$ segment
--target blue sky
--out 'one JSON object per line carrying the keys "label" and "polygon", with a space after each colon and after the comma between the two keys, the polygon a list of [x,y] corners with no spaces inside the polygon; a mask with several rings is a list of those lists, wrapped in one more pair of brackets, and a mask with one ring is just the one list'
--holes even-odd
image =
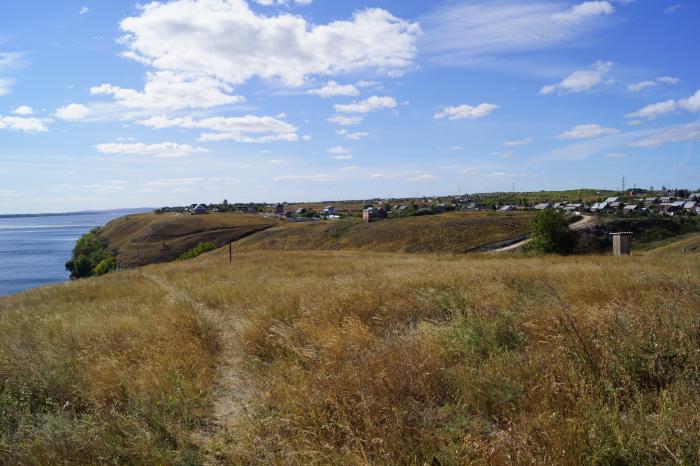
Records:
{"label": "blue sky", "polygon": [[0,21],[0,213],[33,212],[185,204],[193,202],[325,200],[512,190],[529,190],[619,186],[624,173],[629,186],[700,187],[700,65],[696,54],[700,36],[700,5],[688,0],[529,1],[515,0],[338,1],[320,0],[178,0],[137,4],[130,2],[28,0],[4,5]]}

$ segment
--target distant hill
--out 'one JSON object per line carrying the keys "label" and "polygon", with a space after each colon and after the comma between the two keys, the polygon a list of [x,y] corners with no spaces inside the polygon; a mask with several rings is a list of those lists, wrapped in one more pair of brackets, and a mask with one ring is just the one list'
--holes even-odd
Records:
{"label": "distant hill", "polygon": [[291,223],[278,226],[257,233],[236,243],[235,249],[239,251],[270,250],[369,250],[382,252],[435,253],[464,253],[477,251],[491,244],[513,239],[527,233],[529,220],[533,217],[531,213],[525,212],[502,213],[498,212],[475,212],[473,213],[451,213],[436,215],[387,219],[367,224],[357,219],[352,219],[307,223]]}
{"label": "distant hill", "polygon": [[203,242],[210,242],[219,247],[279,224],[278,220],[257,215],[230,213],[221,213],[196,216],[168,214],[161,215],[149,214],[129,215],[113,220],[100,230],[99,235],[108,241],[110,251],[116,251],[119,265],[127,268],[155,263],[173,261],[186,251]]}

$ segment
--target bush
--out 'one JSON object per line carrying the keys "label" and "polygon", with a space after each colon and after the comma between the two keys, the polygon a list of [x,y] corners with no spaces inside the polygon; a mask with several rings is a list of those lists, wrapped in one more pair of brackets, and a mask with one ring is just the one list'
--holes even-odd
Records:
{"label": "bush", "polygon": [[111,256],[104,259],[93,269],[92,274],[96,276],[104,275],[115,270],[117,265],[115,257]]}
{"label": "bush", "polygon": [[[77,242],[73,250],[71,260],[65,263],[65,267],[70,273],[71,278],[83,278],[95,275],[101,275],[110,272],[116,268],[116,258],[107,251],[108,243],[106,239],[99,236],[99,228],[95,228],[88,233],[82,236]],[[101,265],[100,273],[96,273],[96,268]]]}
{"label": "bush", "polygon": [[216,246],[210,242],[202,242],[198,244],[198,245],[182,254],[177,260],[180,261],[192,259],[204,253],[215,250]]}
{"label": "bush", "polygon": [[568,222],[565,216],[561,213],[554,210],[545,210],[538,213],[530,223],[531,236],[531,240],[527,247],[531,250],[542,253],[571,254],[576,246],[577,241],[577,237],[575,233],[569,229]]}

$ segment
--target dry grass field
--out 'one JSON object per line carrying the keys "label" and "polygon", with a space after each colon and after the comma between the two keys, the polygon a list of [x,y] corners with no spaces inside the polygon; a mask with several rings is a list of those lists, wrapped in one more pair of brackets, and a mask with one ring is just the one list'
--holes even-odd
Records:
{"label": "dry grass field", "polygon": [[434,464],[700,464],[700,255],[697,236],[666,248],[625,258],[589,257],[398,254],[355,251],[237,251],[232,265],[222,250],[182,263],[155,265],[0,298],[0,462],[8,464]]}
{"label": "dry grass field", "polygon": [[257,215],[233,213],[219,213],[196,216],[169,214],[156,215],[152,214],[141,214],[124,216],[114,220],[101,229],[100,235],[108,240],[110,251],[117,249],[120,266],[126,268],[156,263],[173,261],[186,251],[194,247],[201,242],[211,242],[218,247],[263,230],[279,223],[276,219]]}
{"label": "dry grass field", "polygon": [[473,213],[450,213],[438,215],[392,218],[367,224],[358,219],[352,219],[307,223],[290,223],[263,231],[236,243],[235,248],[240,251],[271,250],[369,250],[382,252],[435,253],[460,253],[473,252],[488,244],[511,239],[527,233],[528,223],[532,216],[530,212],[475,212]]}

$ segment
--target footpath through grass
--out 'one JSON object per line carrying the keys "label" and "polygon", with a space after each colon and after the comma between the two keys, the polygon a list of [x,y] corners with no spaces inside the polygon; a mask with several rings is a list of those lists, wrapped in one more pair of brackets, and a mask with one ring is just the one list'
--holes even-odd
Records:
{"label": "footpath through grass", "polygon": [[[211,457],[228,464],[674,464],[700,463],[700,254],[690,247],[623,258],[603,256],[569,257],[434,256],[349,252],[238,252],[230,265],[226,249],[190,261],[123,272],[0,300],[0,461],[10,463],[133,463],[198,464]],[[232,357],[218,341],[216,326],[197,315],[194,303],[236,318],[237,346],[247,374],[258,388],[232,432],[218,436],[211,451],[203,451],[190,434],[205,429],[212,416],[211,392],[216,361]],[[163,289],[144,277],[156,274],[181,291],[180,299],[165,301]]]}

